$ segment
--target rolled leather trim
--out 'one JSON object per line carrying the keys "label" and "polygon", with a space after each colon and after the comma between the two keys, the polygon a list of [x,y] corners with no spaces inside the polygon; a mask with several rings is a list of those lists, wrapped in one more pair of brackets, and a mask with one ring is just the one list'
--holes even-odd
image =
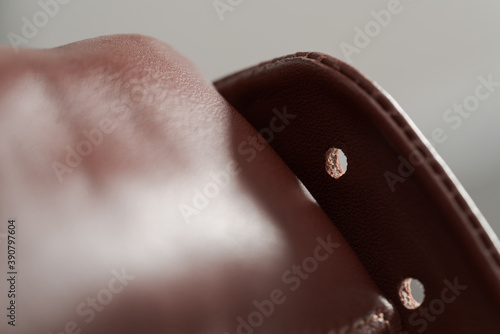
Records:
{"label": "rolled leather trim", "polygon": [[[454,175],[409,118],[388,94],[349,65],[322,53],[310,52],[291,55],[275,59],[229,76],[215,82],[216,89],[258,130],[267,126],[273,109],[286,106],[288,112],[296,116],[283,132],[275,132],[270,144],[302,182],[342,233],[385,296],[395,305],[401,316],[404,331],[408,333],[500,333],[500,243],[490,227]],[[402,282],[408,277],[420,280],[425,287],[425,298],[421,306],[410,310],[401,302],[400,289]],[[348,162],[347,172],[337,180],[325,173],[325,153],[332,147],[340,148],[346,155]],[[391,176],[397,178],[398,182],[388,182]]]}

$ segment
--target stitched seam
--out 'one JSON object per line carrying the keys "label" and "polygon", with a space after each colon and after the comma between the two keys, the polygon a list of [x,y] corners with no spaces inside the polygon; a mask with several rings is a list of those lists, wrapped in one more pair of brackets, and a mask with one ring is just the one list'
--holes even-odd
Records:
{"label": "stitched seam", "polygon": [[[403,128],[398,122],[396,116],[400,116],[404,126],[407,126],[406,121],[399,112],[395,113],[391,112],[392,110],[387,108],[384,104],[379,101],[378,97],[383,96],[377,91],[368,92],[366,88],[361,86],[358,81],[353,78],[347,73],[340,68],[336,70],[350,79],[360,88],[373,98],[384,111],[387,112],[392,119],[410,142],[418,152],[422,154],[426,162],[436,175],[441,183],[448,191],[456,205],[458,206],[472,229],[476,232],[482,245],[484,250],[491,256],[498,269],[500,269],[500,263],[494,259],[498,256],[498,254],[494,246],[490,247],[491,240],[486,237],[487,241],[482,237],[487,235],[485,231],[480,224],[475,224],[472,220],[477,218],[470,216],[471,211],[467,204],[458,191],[457,187],[451,181],[452,187],[445,183],[443,179],[450,180],[446,173],[442,169],[442,168],[429,151],[425,149],[420,149],[417,144],[420,144],[420,140],[412,140],[409,135],[410,131],[415,138],[418,138],[411,129],[411,127],[405,127]],[[326,66],[335,69],[322,61],[325,59],[325,58],[324,56],[317,61]],[[306,58],[315,60],[314,58],[310,58],[311,53],[307,53]]]}
{"label": "stitched seam", "polygon": [[491,242],[490,238],[485,238],[489,241],[488,243],[482,235],[488,236],[483,226],[475,221],[477,219],[463,198],[458,191],[457,187],[444,171],[440,165],[434,158],[428,149],[422,143],[401,114],[391,105],[392,108],[388,108],[385,103],[380,102],[380,98],[385,96],[372,86],[371,92],[362,85],[358,78],[353,77],[342,68],[342,64],[334,59],[335,63],[340,66],[335,67],[323,61],[328,58],[323,54],[315,52],[309,52],[307,53],[298,53],[274,59],[260,64],[256,66],[232,75],[221,80],[215,83],[222,83],[228,81],[234,77],[238,77],[246,75],[251,75],[263,69],[267,69],[270,65],[274,65],[290,59],[295,59],[299,58],[311,60],[337,71],[352,81],[363,91],[369,96],[387,113],[413,146],[423,157],[428,167],[430,167],[455,203],[465,217],[469,225],[476,233],[476,237],[480,242],[479,244],[490,256],[497,269],[500,270],[500,255],[494,246],[490,245]]}

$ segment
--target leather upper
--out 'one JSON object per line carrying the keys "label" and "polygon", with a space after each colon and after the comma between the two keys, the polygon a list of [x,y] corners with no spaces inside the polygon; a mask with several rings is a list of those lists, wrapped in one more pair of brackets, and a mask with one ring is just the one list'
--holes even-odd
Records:
{"label": "leather upper", "polygon": [[[14,328],[1,321],[0,332],[25,334],[75,332],[99,334],[178,333],[374,333],[394,333],[401,327],[398,313],[377,286],[348,243],[322,210],[303,191],[294,173],[258,135],[256,131],[183,56],[159,41],[135,35],[119,35],[91,39],[49,50],[21,50],[16,56],[7,49],[0,49],[0,124],[3,140],[0,144],[0,216],[2,223],[14,217],[19,225],[19,271],[18,322]],[[280,108],[267,125],[286,134],[296,121],[283,115],[282,102],[293,107],[284,100],[272,106]],[[7,258],[3,242],[0,263],[5,269]],[[7,280],[1,280],[0,289],[7,292]],[[1,292],[2,304],[7,295]]]}
{"label": "leather upper", "polygon": [[[381,89],[354,69],[338,60],[320,53],[299,53],[264,63],[219,80],[215,84],[221,94],[257,129],[265,127],[275,106],[286,105],[289,112],[297,115],[290,127],[274,136],[270,144],[308,189],[349,243],[386,298],[394,304],[400,314],[404,333],[499,333],[500,326],[500,261],[498,240],[489,226],[451,172],[396,103]],[[408,309],[401,301],[407,291],[400,287],[405,278],[416,278],[424,284],[425,298],[422,305],[415,309]],[[325,153],[332,147],[341,149],[347,157],[347,172],[338,179],[332,178],[325,170]]]}

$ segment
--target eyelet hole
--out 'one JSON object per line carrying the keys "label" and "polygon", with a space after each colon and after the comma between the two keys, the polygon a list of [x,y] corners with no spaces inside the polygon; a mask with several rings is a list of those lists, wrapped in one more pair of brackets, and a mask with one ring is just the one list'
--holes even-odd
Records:
{"label": "eyelet hole", "polygon": [[421,305],[425,298],[425,290],[423,285],[418,279],[410,278],[405,278],[401,283],[399,289],[399,296],[402,303],[405,308],[412,310],[417,308]]}
{"label": "eyelet hole", "polygon": [[338,179],[346,173],[347,169],[347,158],[341,149],[333,147],[327,151],[325,156],[326,158],[326,163],[325,165],[326,171],[333,179]]}

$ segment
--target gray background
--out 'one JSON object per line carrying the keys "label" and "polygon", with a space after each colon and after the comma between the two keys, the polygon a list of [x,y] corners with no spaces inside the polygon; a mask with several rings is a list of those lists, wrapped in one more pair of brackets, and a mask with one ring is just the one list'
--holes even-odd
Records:
{"label": "gray background", "polygon": [[[500,141],[500,89],[484,102],[455,131],[443,119],[444,111],[472,94],[478,84],[478,77],[491,75],[500,83],[500,2],[496,0],[459,1],[455,0],[425,1],[401,0],[402,12],[391,17],[391,22],[373,37],[369,45],[352,56],[352,64],[368,76],[376,81],[396,99],[426,136],[430,137],[434,128],[444,128],[449,139],[435,147],[463,184],[496,232],[500,235],[500,177],[498,173],[500,162],[498,145]],[[347,60],[339,46],[343,42],[353,45],[356,27],[364,29],[366,24],[374,20],[369,11],[387,8],[388,1],[351,1],[245,0],[230,12],[226,12],[222,21],[215,10],[211,0],[168,1],[152,0],[135,1],[131,0],[73,0],[59,8],[59,12],[29,40],[28,47],[52,47],[95,36],[119,33],[139,33],[156,37],[170,44],[197,64],[211,80],[236,70],[279,56],[300,51],[320,51]],[[10,44],[7,33],[21,34],[22,16],[32,20],[33,14],[41,10],[37,0],[0,0],[0,44]]]}

